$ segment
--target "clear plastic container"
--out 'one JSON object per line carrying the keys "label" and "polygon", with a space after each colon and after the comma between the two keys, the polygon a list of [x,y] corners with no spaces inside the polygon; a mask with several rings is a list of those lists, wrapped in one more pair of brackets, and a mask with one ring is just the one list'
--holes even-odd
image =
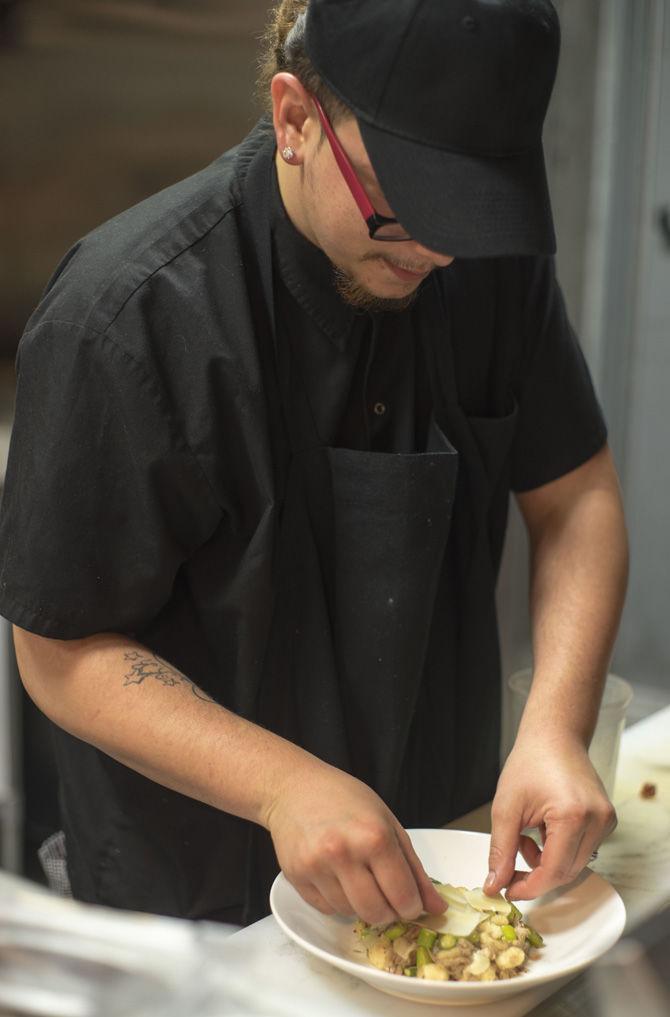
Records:
{"label": "clear plastic container", "polygon": [[[613,795],[621,736],[625,723],[626,713],[634,693],[630,684],[622,678],[613,674],[608,674],[596,727],[589,750],[589,755],[596,771],[601,779],[610,799]],[[530,689],[532,678],[532,669],[525,669],[516,672],[509,678],[511,729],[515,737]]]}

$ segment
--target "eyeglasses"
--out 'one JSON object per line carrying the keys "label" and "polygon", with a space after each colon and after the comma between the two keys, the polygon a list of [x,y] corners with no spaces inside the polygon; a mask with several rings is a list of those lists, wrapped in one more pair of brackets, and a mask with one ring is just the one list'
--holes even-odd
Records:
{"label": "eyeglasses", "polygon": [[395,242],[411,240],[410,236],[397,219],[384,216],[375,211],[344,150],[322,106],[317,98],[312,94],[312,99],[336,161],[368,228],[370,238],[379,241]]}

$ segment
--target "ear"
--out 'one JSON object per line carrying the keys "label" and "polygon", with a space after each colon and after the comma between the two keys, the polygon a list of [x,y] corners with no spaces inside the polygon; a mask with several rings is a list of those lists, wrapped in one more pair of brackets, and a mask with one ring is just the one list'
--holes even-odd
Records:
{"label": "ear", "polygon": [[296,76],[286,72],[275,74],[271,84],[271,90],[273,113],[273,123],[279,152],[288,147],[293,150],[294,156],[291,161],[294,166],[303,163],[305,146],[314,135],[319,133],[317,115],[307,91]]}

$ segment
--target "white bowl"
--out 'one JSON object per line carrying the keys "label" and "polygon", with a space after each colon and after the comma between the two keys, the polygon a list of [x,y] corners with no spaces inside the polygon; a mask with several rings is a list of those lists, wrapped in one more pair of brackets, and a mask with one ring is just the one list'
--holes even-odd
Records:
{"label": "white bowl", "polygon": [[[387,973],[373,967],[368,963],[360,943],[353,933],[353,921],[334,916],[325,916],[304,901],[281,872],[271,888],[270,902],[275,918],[285,933],[308,952],[385,992],[417,1002],[438,1003],[442,1005],[491,1002],[580,971],[604,953],[620,938],[625,922],[625,910],[622,900],[610,884],[587,868],[574,882],[537,900],[518,903],[519,908],[544,938],[545,945],[537,959],[529,962],[527,971],[516,978],[495,982],[438,982]],[[415,849],[429,875],[442,882],[471,887],[480,886],[488,870],[489,835],[456,830],[424,829],[408,831]],[[519,856],[517,868],[528,868]]]}

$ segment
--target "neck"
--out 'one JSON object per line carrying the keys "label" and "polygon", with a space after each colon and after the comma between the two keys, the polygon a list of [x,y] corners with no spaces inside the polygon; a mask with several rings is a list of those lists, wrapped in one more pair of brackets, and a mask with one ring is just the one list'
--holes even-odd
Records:
{"label": "neck", "polygon": [[288,165],[277,151],[275,158],[279,190],[285,210],[294,227],[314,245],[318,245],[304,213],[304,203],[302,199],[302,189],[303,171],[302,167],[296,167]]}

